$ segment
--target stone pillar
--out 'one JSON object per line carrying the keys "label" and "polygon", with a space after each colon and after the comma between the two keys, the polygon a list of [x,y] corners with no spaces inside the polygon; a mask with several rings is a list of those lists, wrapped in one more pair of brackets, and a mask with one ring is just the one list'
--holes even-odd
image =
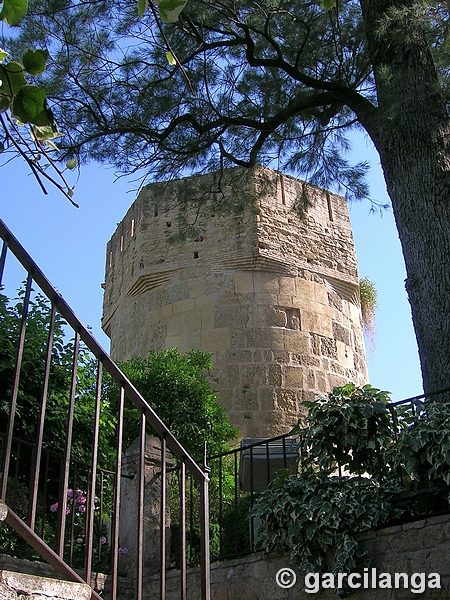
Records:
{"label": "stone pillar", "polygon": [[[122,467],[119,544],[119,567],[120,573],[134,575],[137,555],[139,492],[139,438],[123,453]],[[144,512],[143,561],[143,569],[146,576],[159,572],[160,566],[160,532],[161,518],[160,514],[161,496],[161,443],[159,438],[146,435],[145,462]],[[166,537],[166,566],[170,565],[170,488],[171,474],[169,473],[166,480],[166,513],[165,517]],[[168,471],[174,464],[172,460],[168,459],[166,465]]]}

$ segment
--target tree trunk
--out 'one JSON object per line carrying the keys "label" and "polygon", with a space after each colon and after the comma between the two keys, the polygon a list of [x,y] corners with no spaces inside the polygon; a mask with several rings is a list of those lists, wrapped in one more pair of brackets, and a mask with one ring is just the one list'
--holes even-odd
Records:
{"label": "tree trunk", "polygon": [[[427,394],[450,386],[450,125],[431,55],[420,20],[412,12],[395,13],[395,8],[400,6],[412,9],[419,4],[416,0],[361,0],[370,54],[376,78],[378,105],[377,113],[367,129],[378,150],[402,246],[407,272],[406,289],[408,293],[420,356],[424,389]],[[384,21],[387,27],[380,27]]]}

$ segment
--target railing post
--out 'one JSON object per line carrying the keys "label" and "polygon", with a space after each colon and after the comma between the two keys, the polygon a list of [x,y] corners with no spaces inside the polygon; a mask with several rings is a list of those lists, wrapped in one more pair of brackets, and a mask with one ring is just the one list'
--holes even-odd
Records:
{"label": "railing post", "polygon": [[[29,514],[31,528],[11,511],[7,521],[25,540],[53,565],[81,581],[65,562],[66,510],[71,510],[69,561],[73,556],[75,512],[74,501],[68,506],[68,483],[73,474],[72,490],[77,490],[77,464],[87,468],[88,492],[86,535],[86,557],[85,574],[88,581],[93,569],[92,556],[94,544],[98,544],[100,554],[102,540],[101,517],[103,510],[99,514],[98,542],[94,533],[95,495],[97,484],[96,472],[100,471],[97,465],[102,386],[102,369],[109,374],[120,390],[116,434],[116,460],[113,497],[107,499],[112,505],[110,542],[111,554],[111,600],[115,600],[119,594],[118,588],[119,554],[126,556],[126,547],[119,549],[119,541],[126,537],[125,519],[119,518],[122,492],[121,477],[130,481],[123,470],[122,455],[123,419],[125,396],[142,414],[136,482],[138,501],[132,505],[138,507],[136,536],[136,521],[132,523],[132,540],[137,572],[136,600],[148,592],[142,588],[144,572],[152,567],[148,561],[150,552],[161,553],[159,564],[155,559],[154,567],[162,569],[160,594],[165,595],[164,566],[170,562],[168,551],[170,532],[164,528],[170,524],[169,501],[170,480],[174,458],[182,463],[180,489],[183,497],[180,502],[181,544],[181,600],[187,598],[186,543],[186,472],[190,480],[190,535],[194,535],[193,516],[197,517],[197,496],[193,497],[194,480],[199,484],[201,504],[200,516],[201,540],[201,580],[202,600],[210,600],[209,499],[209,477],[205,459],[202,469],[185,450],[148,403],[101,347],[0,219],[0,237],[4,242],[0,254],[0,282],[8,250],[14,255],[27,273],[27,281],[19,330],[8,429],[0,435],[0,459],[3,464],[3,479],[0,483],[0,497],[6,496],[8,469],[16,468],[16,482],[19,474],[20,443],[16,454],[12,453],[14,417],[20,382],[22,355],[24,349],[27,315],[33,285],[36,284],[51,303],[51,314],[46,348],[43,349],[43,371],[40,413],[36,436],[38,447],[30,461],[30,491]],[[49,411],[46,400],[51,374],[52,347],[57,315],[75,334],[70,383],[67,390],[67,416],[63,454],[54,454],[61,466],[59,477],[52,470],[49,451],[44,448],[46,418]],[[76,461],[73,455],[72,441],[77,442],[77,431],[74,427],[75,403],[84,383],[83,378],[78,378],[78,353],[85,346],[98,362],[91,455],[86,464]],[[151,426],[161,443],[161,448],[156,450],[157,457],[149,456],[152,484],[161,476],[160,511],[160,550],[154,542],[156,526],[150,533],[143,566],[145,543],[143,528],[147,454],[145,428],[146,423]],[[59,512],[56,530],[55,550],[50,549],[32,528],[36,526],[43,538],[50,481],[52,496],[59,486],[58,501],[50,509],[57,506]],[[42,522],[36,517],[36,509],[42,505]],[[100,596],[93,590],[92,597],[101,600]],[[99,500],[103,503],[103,482]],[[122,503],[124,513],[129,508],[126,503]],[[42,469],[42,486],[38,485]],[[190,553],[198,547],[191,544]],[[161,473],[154,472],[161,466]]]}
{"label": "railing post", "polygon": [[9,411],[9,415],[5,446],[2,470],[2,477],[0,493],[0,498],[5,500],[8,480],[8,476],[12,449],[14,424],[19,387],[20,376],[25,339],[26,327],[26,320],[28,312],[28,308],[32,289],[32,278],[31,273],[28,273],[25,293],[23,301],[22,314],[19,336],[17,343],[13,382]]}
{"label": "railing post", "polygon": [[187,558],[186,551],[186,473],[185,462],[184,459],[180,462],[179,481],[180,503],[180,600],[186,600],[187,596],[187,575],[186,562]]}
{"label": "railing post", "polygon": [[113,501],[113,505],[111,525],[111,551],[112,555],[111,560],[111,600],[117,600],[118,563],[119,541],[119,527],[120,507],[121,485],[122,461],[123,416],[124,410],[125,391],[123,385],[119,389],[119,398],[117,416],[116,447],[116,459],[114,483]]}
{"label": "railing post", "polygon": [[0,286],[2,285],[4,269],[6,260],[7,250],[8,249],[6,240],[4,240],[2,246],[2,250],[0,256]]}
{"label": "railing post", "polygon": [[204,478],[201,484],[200,494],[201,506],[200,524],[201,530],[201,584],[202,600],[210,600],[210,551],[209,528],[209,474],[210,470],[206,463],[206,442],[205,445],[203,468]]}

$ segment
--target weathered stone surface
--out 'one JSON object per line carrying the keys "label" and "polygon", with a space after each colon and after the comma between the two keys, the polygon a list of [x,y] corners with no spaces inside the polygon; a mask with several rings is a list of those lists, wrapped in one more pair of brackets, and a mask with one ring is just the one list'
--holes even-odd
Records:
{"label": "weathered stone surface", "polygon": [[[147,435],[145,451],[143,523],[143,533],[144,571],[146,575],[156,573],[160,568],[160,538],[161,516],[160,510],[161,492],[161,442],[159,438]],[[137,553],[137,530],[139,503],[139,486],[140,442],[139,438],[123,453],[122,464],[122,474],[127,476],[122,478],[121,488],[119,546],[127,549],[127,554],[119,555],[119,570],[122,575],[133,573],[136,567],[135,560]],[[167,564],[169,564],[170,548],[170,489],[171,473],[166,476],[166,512],[164,521],[166,530],[166,548]],[[173,460],[168,456],[166,460],[166,467],[169,471],[173,464]]]}
{"label": "weathered stone surface", "polygon": [[[363,565],[359,569],[360,578],[353,581],[361,583],[361,589],[355,589],[350,598],[354,600],[410,600],[417,597],[445,600],[450,600],[450,564],[448,560],[450,541],[438,541],[433,549],[425,548],[417,542],[418,532],[433,531],[437,526],[446,527],[450,522],[450,516],[432,518],[412,524],[363,533],[358,536],[364,548],[368,550],[372,565],[364,570]],[[309,579],[309,593],[305,588],[305,578],[297,575],[297,582],[290,588],[280,588],[276,582],[276,575],[279,570],[289,567],[289,556],[283,555],[258,553],[243,559],[226,561],[212,565],[211,578],[211,596],[213,600],[306,600],[313,597],[319,597],[325,600],[337,599],[334,589],[324,589],[321,585],[317,593],[312,593],[314,578]],[[198,570],[192,568],[188,573],[188,600],[199,600],[200,579]],[[400,554],[392,549],[394,539],[400,535],[404,536],[405,548]],[[428,587],[430,573],[438,573],[440,577],[440,589]],[[153,580],[153,587],[146,590],[145,600],[150,600],[152,588],[156,593],[158,581]],[[390,578],[392,589],[382,587],[381,580],[388,582]],[[419,591],[422,580],[425,584],[425,588],[421,594]],[[178,577],[178,572],[169,574],[169,579]],[[168,595],[167,600],[175,600],[177,595]]]}
{"label": "weathered stone surface", "polygon": [[[439,528],[449,531],[450,515],[428,518],[416,523],[365,532],[357,536],[372,563],[369,567],[359,566],[357,571],[360,575],[361,588],[354,591],[350,598],[354,600],[410,600],[417,597],[444,600],[450,600],[450,541],[447,536],[437,537],[432,548],[428,544],[432,535]],[[304,590],[305,578],[299,575],[293,587],[284,589],[276,584],[276,575],[279,570],[289,567],[289,556],[285,555],[257,553],[244,558],[231,560],[213,564],[211,570],[211,600],[303,600],[318,597],[328,600],[336,600],[334,589],[319,589],[317,594],[311,592],[313,578],[309,581],[310,593]],[[49,583],[44,596],[40,577],[31,577],[25,584],[23,579],[31,576],[14,573],[4,576],[7,571],[0,572],[0,598],[6,600],[82,600],[91,596],[85,594],[87,586],[45,579]],[[0,555],[0,567],[19,570],[25,566],[28,570],[41,573],[47,566]],[[166,574],[166,600],[180,600],[180,571],[172,570]],[[127,578],[120,577],[118,583],[118,599],[123,600],[135,600],[136,583],[131,573]],[[187,570],[188,600],[200,600],[200,573],[196,567]],[[143,584],[143,600],[159,598],[160,575],[146,575]],[[379,587],[381,573],[387,573],[392,582],[392,589]],[[438,574],[441,588],[435,590],[427,585],[432,573]],[[395,552],[393,540],[403,535],[403,551]],[[74,596],[62,591],[60,595],[51,595],[60,583],[63,589],[75,590]],[[109,600],[109,583],[107,579],[100,589],[105,600]],[[329,553],[325,572],[332,571],[331,558]],[[426,584],[423,592],[419,593],[418,589],[422,576]],[[399,574],[397,588],[395,582],[396,574]]]}
{"label": "weathered stone surface", "polygon": [[[358,295],[358,273],[352,233],[345,199],[293,178],[259,166],[250,172],[238,168],[226,171],[220,179],[229,206],[236,206],[235,190],[245,190],[254,203],[243,210],[220,212],[214,204],[219,175],[213,174],[148,186],[140,194],[108,243],[102,327],[110,337],[112,357],[120,360],[175,346],[182,352],[194,347],[214,354],[214,386],[233,423],[244,437],[263,436],[261,422],[265,422],[264,435],[276,435],[288,431],[300,415],[299,400],[329,391],[335,385],[351,381],[360,384],[368,382]],[[243,376],[230,378],[238,366],[242,374],[256,364],[264,366],[264,371],[251,379],[246,398],[260,399],[260,405],[255,401],[242,402]],[[176,241],[173,235],[180,220],[194,224],[197,233],[183,241]],[[304,194],[312,201],[305,220],[300,219],[295,209],[298,197]],[[296,401],[285,404],[282,417],[276,412],[280,389]],[[275,415],[271,426],[260,417],[259,410]],[[200,209],[194,198],[202,198]]]}
{"label": "weathered stone surface", "polygon": [[31,575],[2,570],[0,573],[0,599],[5,600],[88,600],[91,598],[91,587],[86,584],[75,583]]}

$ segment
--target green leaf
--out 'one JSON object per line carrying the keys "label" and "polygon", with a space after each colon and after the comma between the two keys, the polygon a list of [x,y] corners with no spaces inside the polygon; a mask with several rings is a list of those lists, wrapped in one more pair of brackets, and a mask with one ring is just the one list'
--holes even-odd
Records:
{"label": "green leaf", "polygon": [[0,94],[12,97],[17,94],[22,87],[27,84],[24,74],[24,66],[15,61],[11,61],[4,65],[0,65]]}
{"label": "green leaf", "polygon": [[305,531],[307,539],[310,540],[312,539],[315,533],[318,526],[319,525],[315,522],[309,521],[311,522],[308,522],[305,528]]}
{"label": "green leaf", "polygon": [[78,161],[77,157],[74,157],[74,158],[67,161],[66,164],[66,168],[72,170],[77,166],[78,162]]}
{"label": "green leaf", "polygon": [[0,20],[5,21],[8,25],[13,26],[18,25],[25,15],[27,11],[28,5],[27,0],[3,0],[2,7],[0,14]]}
{"label": "green leaf", "polygon": [[41,50],[28,50],[24,53],[23,58],[23,64],[27,72],[32,75],[37,75],[43,73],[46,67],[46,64],[49,57],[49,54],[47,50]]}
{"label": "green leaf", "polygon": [[159,9],[160,16],[163,22],[168,23],[175,23],[178,19],[179,15],[187,4],[187,0],[156,0],[156,4],[158,5]]}
{"label": "green leaf", "polygon": [[167,58],[169,64],[173,66],[177,64],[175,58],[171,52],[169,50],[166,54],[166,58]]}
{"label": "green leaf", "polygon": [[13,116],[18,118],[25,123],[30,123],[41,126],[52,125],[52,120],[46,105],[46,89],[31,85],[25,85],[19,90],[18,94],[14,97],[11,108]]}
{"label": "green leaf", "polygon": [[7,111],[10,107],[11,98],[1,92],[1,87],[0,90],[0,113]]}
{"label": "green leaf", "polygon": [[148,6],[148,0],[138,0],[138,16],[140,19],[143,15]]}
{"label": "green leaf", "polygon": [[63,136],[55,129],[54,125],[48,125],[38,126],[36,125],[31,128],[37,140],[42,141],[46,141],[57,138]]}
{"label": "green leaf", "polygon": [[336,5],[336,0],[323,0],[320,5],[326,11],[330,10],[332,8]]}
{"label": "green leaf", "polygon": [[0,62],[4,62],[3,61],[7,56],[9,56],[9,53],[0,48]]}

